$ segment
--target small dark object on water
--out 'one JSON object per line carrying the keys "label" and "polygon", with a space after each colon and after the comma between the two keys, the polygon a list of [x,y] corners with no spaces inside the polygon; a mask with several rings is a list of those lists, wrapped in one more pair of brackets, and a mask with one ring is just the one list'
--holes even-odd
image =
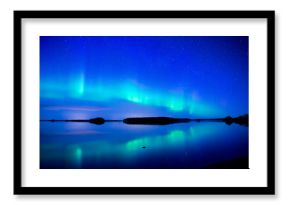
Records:
{"label": "small dark object on water", "polygon": [[143,149],[147,147],[145,146],[142,147]]}

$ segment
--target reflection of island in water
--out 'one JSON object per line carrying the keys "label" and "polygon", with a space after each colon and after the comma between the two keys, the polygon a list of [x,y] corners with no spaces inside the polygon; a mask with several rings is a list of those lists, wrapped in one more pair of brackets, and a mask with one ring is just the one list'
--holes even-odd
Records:
{"label": "reflection of island in water", "polygon": [[106,122],[121,122],[121,121],[126,124],[147,125],[166,125],[178,123],[199,122],[224,122],[229,125],[230,125],[234,123],[241,125],[248,126],[248,114],[240,116],[234,118],[230,116],[223,118],[194,119],[186,118],[181,118],[161,117],[146,117],[130,118],[126,118],[123,120],[106,120],[103,118],[97,117],[99,118],[94,118],[86,120],[82,119],[76,120],[42,120],[40,121],[61,122],[87,122],[95,124],[103,124]]}
{"label": "reflection of island in water", "polygon": [[[45,169],[142,169],[248,169],[248,115],[240,117],[232,118],[199,119],[173,118],[160,117],[152,118],[127,118],[123,120],[105,120],[102,118],[95,118],[88,120],[47,120],[48,123],[42,123],[40,128],[41,140],[40,168]],[[72,123],[49,123],[51,122],[74,122]],[[212,123],[214,122],[225,122],[223,123]]]}

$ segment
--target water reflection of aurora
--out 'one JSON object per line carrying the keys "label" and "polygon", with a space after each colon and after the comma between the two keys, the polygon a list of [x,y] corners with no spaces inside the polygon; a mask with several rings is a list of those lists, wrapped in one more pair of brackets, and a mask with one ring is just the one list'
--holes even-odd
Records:
{"label": "water reflection of aurora", "polygon": [[[57,160],[65,158],[66,166],[73,168],[84,168],[88,167],[103,168],[115,168],[122,167],[133,168],[137,165],[143,167],[142,163],[145,163],[153,158],[158,159],[161,164],[168,160],[193,160],[185,156],[191,157],[196,155],[200,158],[196,167],[209,163],[208,161],[201,162],[203,158],[210,158],[214,161],[216,157],[211,154],[217,152],[216,156],[221,155],[225,158],[230,157],[236,157],[237,154],[242,156],[246,154],[247,150],[241,153],[238,153],[240,143],[237,139],[227,136],[231,131],[237,129],[247,132],[247,128],[236,126],[228,126],[217,123],[193,123],[193,125],[187,126],[182,125],[177,127],[171,126],[166,132],[162,131],[153,131],[151,135],[149,131],[147,135],[128,133],[123,136],[122,132],[110,133],[119,139],[113,141],[105,139],[110,135],[102,137],[95,136],[96,140],[80,142],[71,142],[63,144],[58,144],[58,139],[48,146],[43,145],[43,149],[50,152],[49,159]],[[216,147],[226,142],[226,146],[217,149],[221,151],[215,151]],[[196,166],[193,164],[188,164],[188,166]],[[56,151],[57,150],[62,150],[61,153]],[[229,155],[232,151],[235,154]],[[246,138],[238,140],[248,140]],[[84,135],[88,135],[86,131]],[[225,126],[228,129],[224,130]],[[142,148],[144,146],[147,148]]]}

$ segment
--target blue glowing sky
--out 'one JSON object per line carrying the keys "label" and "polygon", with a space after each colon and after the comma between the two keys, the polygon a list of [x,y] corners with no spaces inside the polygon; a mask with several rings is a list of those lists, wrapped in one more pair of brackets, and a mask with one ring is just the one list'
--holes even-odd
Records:
{"label": "blue glowing sky", "polygon": [[82,37],[76,36],[41,36],[40,41],[40,87],[41,119],[74,118],[80,118],[103,117],[107,119],[121,119],[126,117],[139,116],[203,117],[223,117],[229,115],[235,116],[248,113],[248,36],[222,36],[218,37],[192,36],[142,36],[138,37],[130,36],[109,36],[105,37],[95,36]]}

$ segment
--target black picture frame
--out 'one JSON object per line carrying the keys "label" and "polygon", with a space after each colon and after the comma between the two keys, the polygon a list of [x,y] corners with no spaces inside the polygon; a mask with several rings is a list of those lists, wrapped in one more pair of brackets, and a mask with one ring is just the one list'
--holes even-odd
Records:
{"label": "black picture frame", "polygon": [[[233,194],[237,195],[244,194],[275,194],[275,101],[275,11],[14,11],[14,194],[21,195],[25,195],[32,194],[36,195],[41,194],[53,194],[58,195],[63,194],[67,195],[86,194],[120,194],[142,195],[146,194],[155,195],[166,195],[213,194],[217,195],[222,194]],[[267,187],[24,187],[22,184],[22,171],[23,161],[21,160],[22,152],[22,97],[25,94],[21,92],[22,80],[22,55],[21,51],[22,47],[22,19],[29,19],[32,18],[44,19],[55,18],[144,18],[215,18],[224,19],[228,18],[235,19],[266,19],[267,23],[267,116]]]}

